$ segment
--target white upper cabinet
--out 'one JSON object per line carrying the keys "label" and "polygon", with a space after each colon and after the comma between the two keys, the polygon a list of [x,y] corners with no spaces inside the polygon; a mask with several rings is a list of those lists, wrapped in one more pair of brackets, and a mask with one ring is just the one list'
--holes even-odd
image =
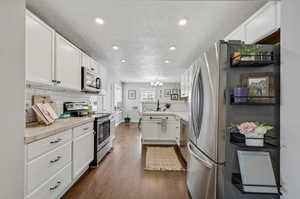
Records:
{"label": "white upper cabinet", "polygon": [[245,27],[244,26],[240,26],[237,28],[225,38],[226,41],[233,40],[238,40],[245,41],[246,39]]}
{"label": "white upper cabinet", "polygon": [[54,39],[55,31],[31,13],[27,11],[26,14],[26,48],[25,52],[26,56],[26,81],[44,84],[52,84],[52,81],[54,78],[53,74],[54,70]]}
{"label": "white upper cabinet", "polygon": [[56,35],[56,78],[58,85],[62,86],[64,88],[75,90],[81,90],[81,54],[80,50],[73,45],[61,36],[57,34]]}
{"label": "white upper cabinet", "polygon": [[278,21],[279,17],[276,16],[280,14],[279,13],[277,3],[280,3],[278,2],[271,2],[267,4],[250,18],[245,25],[246,39],[246,43],[252,44],[264,38],[277,30],[280,26],[280,22]]}
{"label": "white upper cabinet", "polygon": [[81,65],[85,67],[90,67],[90,57],[84,53],[82,51],[82,64]]}
{"label": "white upper cabinet", "polygon": [[225,38],[226,41],[231,40],[240,40],[245,41],[246,44],[253,44],[259,41],[268,36],[279,29],[280,27],[280,3],[278,0],[277,2],[273,1],[274,2],[269,2],[266,4],[243,23]]}

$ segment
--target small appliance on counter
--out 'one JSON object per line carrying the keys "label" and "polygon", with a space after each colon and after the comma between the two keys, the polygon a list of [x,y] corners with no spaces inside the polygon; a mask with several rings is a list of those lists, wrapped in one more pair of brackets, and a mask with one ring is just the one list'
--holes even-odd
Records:
{"label": "small appliance on counter", "polygon": [[71,116],[72,117],[79,117],[88,116],[89,112],[89,106],[87,102],[64,102],[63,108],[63,112],[65,113],[69,113]]}

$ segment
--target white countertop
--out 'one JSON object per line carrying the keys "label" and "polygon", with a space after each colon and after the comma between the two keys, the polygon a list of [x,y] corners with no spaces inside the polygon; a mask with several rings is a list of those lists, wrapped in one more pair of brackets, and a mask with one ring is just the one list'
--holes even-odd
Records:
{"label": "white countertop", "polygon": [[159,116],[171,115],[180,117],[183,120],[188,121],[188,112],[165,112],[157,111],[159,112],[155,111],[146,111],[148,112],[143,112],[143,116],[155,115],[156,116],[161,115]]}
{"label": "white countertop", "polygon": [[29,127],[25,128],[24,137],[24,142],[27,144],[31,143],[44,138],[57,134],[69,129],[94,121],[94,118],[88,117],[70,117],[72,118],[64,119],[59,119],[57,120],[52,124],[48,126],[42,125],[35,126],[33,127]]}

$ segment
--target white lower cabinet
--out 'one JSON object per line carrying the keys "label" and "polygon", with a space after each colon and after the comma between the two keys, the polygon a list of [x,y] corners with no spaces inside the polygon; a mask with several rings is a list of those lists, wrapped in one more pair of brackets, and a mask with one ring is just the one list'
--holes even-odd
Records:
{"label": "white lower cabinet", "polygon": [[91,122],[86,124],[67,130],[57,134],[25,145],[25,184],[24,188],[25,194],[25,199],[57,199],[63,195],[67,190],[86,170],[93,159],[94,141],[93,122]]}
{"label": "white lower cabinet", "polygon": [[170,117],[162,117],[163,118],[167,118],[166,121],[166,125],[164,126],[161,119],[159,119],[160,117],[156,117],[153,119],[148,119],[151,117],[144,117],[141,124],[142,142],[145,144],[176,144],[176,137],[178,137],[180,133],[180,121],[174,117],[172,116]]}
{"label": "white lower cabinet", "polygon": [[71,175],[72,171],[71,167],[71,163],[70,163],[62,169],[56,174],[44,183],[40,188],[36,190],[27,197],[27,199],[54,199],[58,198],[61,194],[71,183],[72,178]]}
{"label": "white lower cabinet", "polygon": [[110,132],[112,140],[115,138],[116,130],[116,121],[114,117],[115,116],[111,116],[110,121],[110,130],[111,134]]}
{"label": "white lower cabinet", "polygon": [[74,138],[73,143],[73,179],[77,178],[89,165],[89,164],[93,159],[93,152],[94,146],[93,148],[94,142],[94,136],[93,132],[89,132],[89,133],[84,134],[76,138]]}
{"label": "white lower cabinet", "polygon": [[71,161],[71,143],[62,146],[56,149],[55,150],[43,155],[32,161],[27,165],[28,171],[28,193],[32,192],[33,190],[39,186],[46,180],[53,175]]}

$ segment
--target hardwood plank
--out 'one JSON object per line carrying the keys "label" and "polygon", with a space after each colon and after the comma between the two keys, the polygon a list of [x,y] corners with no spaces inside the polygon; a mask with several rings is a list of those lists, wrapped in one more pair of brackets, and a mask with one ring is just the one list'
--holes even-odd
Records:
{"label": "hardwood plank", "polygon": [[137,124],[133,124],[129,125],[120,125],[116,131],[116,137],[113,144],[114,148],[105,158],[97,169],[91,169],[64,195],[62,199],[185,199],[189,198],[188,192],[186,186],[186,173],[182,171],[144,171],[145,157],[145,151],[141,145],[140,140],[140,135]]}

